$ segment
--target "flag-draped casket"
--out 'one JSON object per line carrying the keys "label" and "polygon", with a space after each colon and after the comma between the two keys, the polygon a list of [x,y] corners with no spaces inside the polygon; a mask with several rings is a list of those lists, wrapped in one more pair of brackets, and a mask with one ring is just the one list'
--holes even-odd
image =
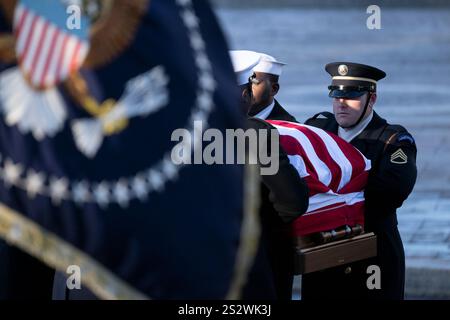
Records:
{"label": "flag-draped casket", "polygon": [[364,225],[364,189],[368,179],[368,172],[371,167],[370,161],[366,158],[353,146],[333,133],[314,127],[286,121],[268,120],[270,124],[278,130],[281,148],[287,153],[290,162],[297,170],[300,176],[305,179],[309,189],[309,206],[307,212],[293,222],[293,236],[306,236],[317,232],[331,230],[343,226]]}

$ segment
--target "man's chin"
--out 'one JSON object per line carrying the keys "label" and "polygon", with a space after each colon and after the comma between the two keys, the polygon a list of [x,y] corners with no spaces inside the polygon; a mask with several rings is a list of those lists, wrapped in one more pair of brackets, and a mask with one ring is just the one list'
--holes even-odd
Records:
{"label": "man's chin", "polygon": [[349,126],[351,125],[350,121],[342,121],[341,119],[337,118],[336,117],[336,122],[337,122],[339,126],[344,128]]}

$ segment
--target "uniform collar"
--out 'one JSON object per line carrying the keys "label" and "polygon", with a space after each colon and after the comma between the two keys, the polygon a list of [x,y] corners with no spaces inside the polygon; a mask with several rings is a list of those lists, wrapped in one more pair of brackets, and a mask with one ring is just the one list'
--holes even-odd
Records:
{"label": "uniform collar", "polygon": [[275,100],[274,99],[272,103],[257,114],[253,117],[258,118],[264,120],[266,120],[271,113],[274,108],[275,104]]}
{"label": "uniform collar", "polygon": [[356,137],[363,132],[363,131],[369,124],[372,120],[374,116],[374,111],[372,111],[369,115],[369,116],[359,123],[356,127],[352,128],[349,130],[345,130],[344,128],[340,127],[338,129],[338,135],[343,139],[348,142],[352,141]]}
{"label": "uniform collar", "polygon": [[387,123],[387,121],[379,116],[374,110],[373,112],[373,117],[369,124],[366,127],[356,138],[361,139],[366,139],[367,137],[372,135],[374,131],[379,131],[381,134],[381,132],[385,127]]}

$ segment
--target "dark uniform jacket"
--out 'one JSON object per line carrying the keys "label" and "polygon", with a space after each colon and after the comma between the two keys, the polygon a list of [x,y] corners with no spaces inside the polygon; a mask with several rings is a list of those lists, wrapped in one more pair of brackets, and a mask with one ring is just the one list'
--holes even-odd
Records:
{"label": "dark uniform jacket", "polygon": [[[271,297],[263,294],[263,287],[258,298],[274,298],[284,300],[290,300],[292,296],[292,289],[294,270],[294,256],[292,240],[290,236],[290,223],[297,218],[307,210],[309,202],[308,190],[307,186],[294,167],[290,164],[287,156],[280,147],[279,166],[278,174],[271,176],[262,176],[261,191],[260,217],[262,226],[262,246],[258,252],[257,263],[264,264],[268,262],[274,290],[276,295]],[[276,100],[275,105],[267,120],[281,120],[297,122]],[[250,127],[258,129],[274,129],[265,122],[255,118],[250,118]],[[251,272],[249,282],[257,281],[255,276],[259,273]],[[267,288],[266,293],[271,289]],[[249,296],[247,293],[244,297]]]}
{"label": "dark uniform jacket", "polygon": [[[416,146],[414,140],[407,130],[401,126],[389,124],[374,112],[373,119],[361,133],[351,141],[352,145],[362,152],[372,163],[368,183],[365,190],[365,230],[377,234],[378,253],[377,257],[352,264],[329,269],[302,276],[302,299],[339,298],[366,299],[404,299],[405,260],[403,245],[397,227],[396,211],[402,204],[412,191],[415,183],[417,174],[416,161]],[[316,115],[312,118],[305,123],[338,134],[338,125],[333,114],[325,112]],[[367,266],[376,265],[380,268],[381,280],[381,289],[375,289],[369,290],[366,282],[372,274],[367,272]]]}

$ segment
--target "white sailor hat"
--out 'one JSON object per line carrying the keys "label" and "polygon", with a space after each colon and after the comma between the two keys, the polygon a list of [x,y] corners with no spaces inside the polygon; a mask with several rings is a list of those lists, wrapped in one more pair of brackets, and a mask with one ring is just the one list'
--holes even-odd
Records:
{"label": "white sailor hat", "polygon": [[238,85],[243,85],[249,82],[249,78],[253,75],[253,69],[259,62],[261,57],[259,53],[253,51],[243,50],[231,50],[230,53],[231,58],[235,74],[236,74]]}
{"label": "white sailor hat", "polygon": [[259,72],[271,74],[278,76],[280,76],[282,72],[282,69],[285,64],[276,60],[275,58],[269,55],[262,53],[260,53],[261,59],[257,66],[253,69],[255,73],[256,72]]}

